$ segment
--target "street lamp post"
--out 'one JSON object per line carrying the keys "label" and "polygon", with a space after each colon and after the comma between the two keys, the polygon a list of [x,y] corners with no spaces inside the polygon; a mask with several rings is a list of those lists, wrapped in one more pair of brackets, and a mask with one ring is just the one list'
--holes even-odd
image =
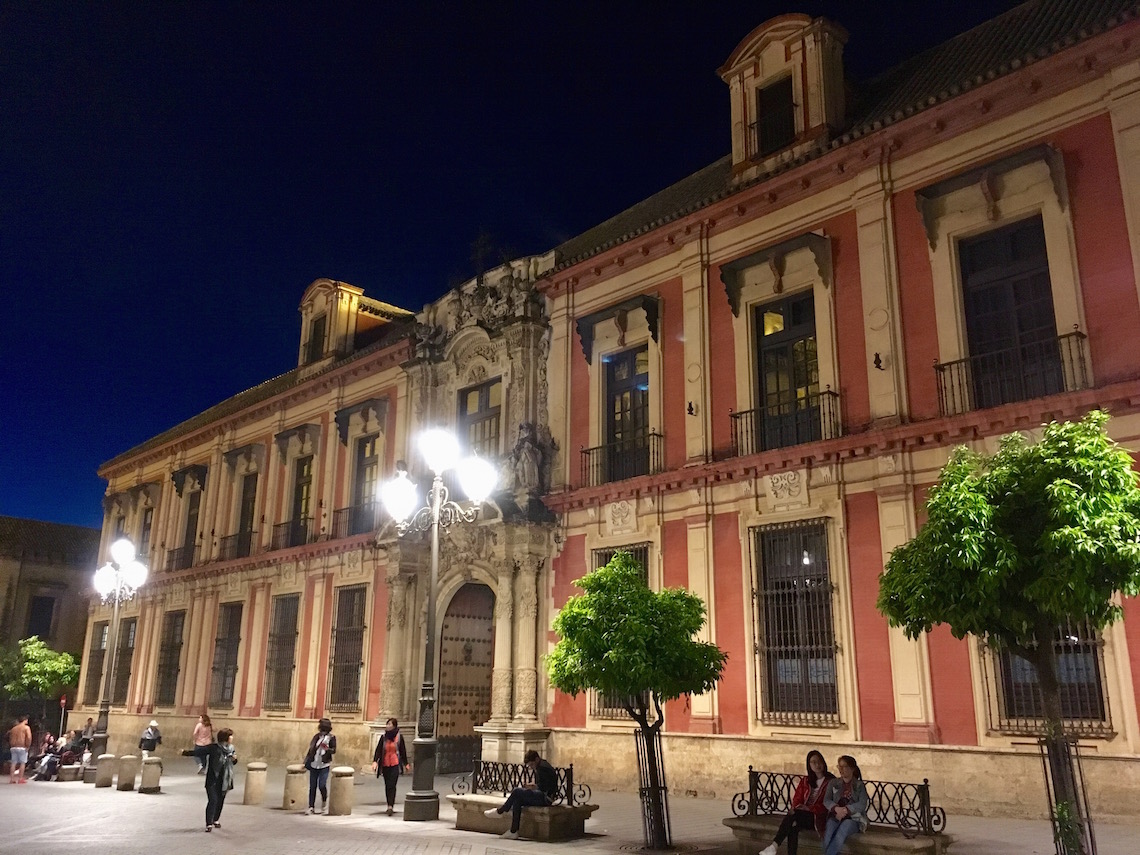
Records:
{"label": "street lamp post", "polygon": [[117,661],[120,603],[131,600],[139,588],[145,583],[148,573],[147,568],[136,559],[136,550],[132,542],[122,537],[110,546],[111,560],[94,573],[94,586],[104,605],[109,601],[113,604],[111,621],[108,632],[107,644],[110,649],[110,663],[104,669],[102,691],[98,716],[90,748],[92,756],[97,757],[106,751],[108,739],[108,723]]}
{"label": "street lamp post", "polygon": [[[430,531],[430,571],[427,595],[425,657],[416,736],[413,742],[413,788],[405,798],[404,817],[406,821],[436,820],[439,815],[439,794],[434,790],[437,750],[435,703],[435,662],[436,592],[438,581],[440,531],[460,522],[472,522],[477,518],[479,504],[490,494],[496,483],[495,469],[486,461],[474,456],[460,460],[458,444],[454,436],[441,429],[431,429],[422,435],[419,442],[421,452],[434,477],[427,504],[416,509],[419,502],[415,487],[402,463],[398,464],[396,476],[382,487],[382,502],[395,520],[399,537],[411,532]],[[450,499],[442,478],[443,473],[455,468],[462,488],[474,504],[465,509]]]}

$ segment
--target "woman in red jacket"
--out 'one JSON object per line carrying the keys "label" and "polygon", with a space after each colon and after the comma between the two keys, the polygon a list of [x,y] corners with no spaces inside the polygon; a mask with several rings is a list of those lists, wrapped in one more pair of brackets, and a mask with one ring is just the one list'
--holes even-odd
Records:
{"label": "woman in red jacket", "polygon": [[778,845],[786,838],[788,842],[787,855],[795,855],[798,851],[798,835],[801,830],[815,829],[822,839],[828,812],[824,805],[823,795],[828,781],[835,777],[828,770],[825,760],[819,751],[813,750],[806,755],[807,774],[800,781],[792,797],[791,810],[782,822],[771,844],[761,851],[760,855],[775,855]]}

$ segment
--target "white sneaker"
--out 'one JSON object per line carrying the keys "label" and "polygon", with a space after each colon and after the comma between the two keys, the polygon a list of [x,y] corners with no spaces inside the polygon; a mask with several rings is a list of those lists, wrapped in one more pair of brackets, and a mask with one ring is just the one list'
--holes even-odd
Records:
{"label": "white sneaker", "polygon": [[520,833],[508,830],[500,835],[501,839],[515,840],[519,839],[519,834]]}
{"label": "white sneaker", "polygon": [[775,842],[774,842],[760,852],[759,855],[776,855],[777,851],[777,846]]}
{"label": "white sneaker", "polygon": [[501,816],[497,808],[490,808],[483,812],[486,817],[491,818],[496,818]]}

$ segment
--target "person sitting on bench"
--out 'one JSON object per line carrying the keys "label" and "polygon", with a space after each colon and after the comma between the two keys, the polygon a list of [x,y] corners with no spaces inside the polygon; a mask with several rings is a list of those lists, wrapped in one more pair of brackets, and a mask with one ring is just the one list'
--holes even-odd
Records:
{"label": "person sitting on bench", "polygon": [[514,788],[503,805],[498,808],[491,808],[483,812],[489,817],[497,817],[509,811],[513,812],[510,830],[500,836],[507,839],[518,839],[522,808],[528,806],[548,806],[553,804],[558,792],[557,774],[554,768],[534,750],[529,750],[524,757],[524,763],[531,770],[535,783],[526,786]]}

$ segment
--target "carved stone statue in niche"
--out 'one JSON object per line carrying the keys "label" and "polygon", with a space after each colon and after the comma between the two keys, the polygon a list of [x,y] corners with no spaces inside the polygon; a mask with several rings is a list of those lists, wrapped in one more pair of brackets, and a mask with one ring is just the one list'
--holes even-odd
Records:
{"label": "carved stone statue in niche", "polygon": [[518,438],[510,456],[511,462],[512,485],[515,491],[533,496],[543,492],[542,473],[543,451],[538,442],[535,425],[531,422],[520,423]]}
{"label": "carved stone statue in niche", "polygon": [[414,330],[416,341],[416,356],[420,358],[437,359],[441,357],[443,348],[448,338],[447,332],[443,326],[424,323],[416,323]]}

